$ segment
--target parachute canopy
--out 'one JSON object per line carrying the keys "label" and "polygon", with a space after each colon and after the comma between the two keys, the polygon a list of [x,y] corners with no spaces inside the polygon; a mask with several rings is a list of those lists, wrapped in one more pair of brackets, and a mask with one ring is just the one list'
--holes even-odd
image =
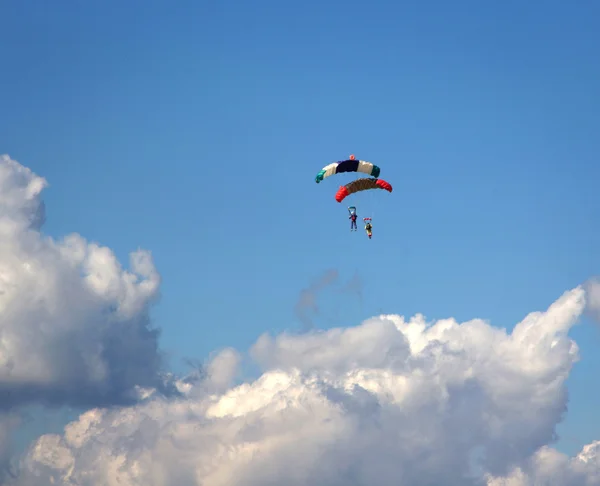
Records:
{"label": "parachute canopy", "polygon": [[383,189],[391,193],[392,191],[392,186],[387,182],[381,179],[371,178],[363,178],[352,181],[344,186],[341,186],[336,194],[335,198],[337,202],[342,202],[348,195],[365,190],[376,189]]}
{"label": "parachute canopy", "polygon": [[335,174],[346,172],[360,172],[376,178],[380,173],[380,168],[372,163],[365,161],[357,160],[352,156],[347,160],[339,161],[330,164],[321,169],[315,178],[316,183],[320,183],[323,179]]}

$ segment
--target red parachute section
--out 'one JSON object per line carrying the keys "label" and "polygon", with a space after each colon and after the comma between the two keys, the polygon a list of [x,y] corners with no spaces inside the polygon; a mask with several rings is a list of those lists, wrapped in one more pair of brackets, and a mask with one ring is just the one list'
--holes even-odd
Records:
{"label": "red parachute section", "polygon": [[367,178],[365,179],[360,179],[350,182],[350,183],[340,187],[335,196],[336,202],[342,202],[347,196],[356,192],[373,189],[382,189],[391,193],[393,189],[391,185],[387,181],[380,179]]}

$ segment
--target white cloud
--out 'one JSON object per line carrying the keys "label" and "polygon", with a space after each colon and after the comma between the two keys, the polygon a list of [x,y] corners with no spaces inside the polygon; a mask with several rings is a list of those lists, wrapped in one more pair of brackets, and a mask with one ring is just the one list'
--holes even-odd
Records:
{"label": "white cloud", "polygon": [[110,249],[87,241],[81,235],[73,234],[58,242],[39,233],[44,219],[44,207],[40,196],[46,181],[7,156],[0,156],[0,408],[5,410],[32,403],[83,405],[105,405],[124,402],[132,398],[137,386],[158,386],[161,361],[157,344],[157,333],[148,326],[147,310],[159,292],[160,278],[148,252],[140,250],[131,254],[131,270],[123,269]]}
{"label": "white cloud", "polygon": [[[0,468],[9,469],[10,435],[19,424],[19,408],[31,403],[95,406],[66,427],[62,435],[46,434],[33,443],[23,458],[18,478],[2,484],[17,486],[59,485],[66,486],[260,486],[278,485],[353,486],[453,485],[521,486],[526,485],[587,486],[600,483],[599,443],[588,444],[577,457],[569,458],[549,447],[567,404],[565,382],[578,356],[577,346],[566,334],[585,311],[598,312],[600,301],[599,283],[592,281],[563,294],[547,311],[530,314],[509,333],[478,319],[458,324],[453,318],[428,323],[420,314],[408,320],[394,314],[373,318],[356,327],[317,331],[299,335],[261,336],[249,352],[264,373],[255,381],[233,386],[242,357],[233,349],[224,349],[205,366],[202,373],[177,382],[178,396],[155,393],[164,381],[156,332],[150,328],[146,311],[158,296],[160,279],[148,251],[132,252],[130,270],[123,269],[111,250],[72,234],[57,242],[40,234],[45,215],[40,195],[47,182],[8,157],[0,157],[0,445]],[[307,325],[316,311],[316,294],[336,281],[337,273],[332,270],[304,291],[296,309]]]}
{"label": "white cloud", "polygon": [[356,327],[297,335],[261,336],[250,353],[264,370],[257,380],[228,388],[240,358],[233,350],[226,350],[208,364],[210,383],[185,383],[186,397],[173,398],[154,396],[135,406],[110,411],[93,409],[66,427],[64,434],[42,436],[32,447],[24,461],[18,485],[139,486],[226,486],[313,485],[317,486],[366,485],[461,485],[516,486],[540,484],[571,486],[599,484],[597,444],[592,444],[576,458],[569,458],[548,447],[566,405],[565,381],[578,357],[577,345],[566,336],[586,308],[586,292],[581,286],[563,294],[547,311],[530,314],[509,333],[480,320],[458,323],[452,319],[428,323],[419,314],[408,321],[397,315],[375,317]]}
{"label": "white cloud", "polygon": [[598,454],[600,450],[600,441],[596,441],[591,444],[585,446],[576,457],[570,458],[563,454],[546,446],[542,447],[521,467],[515,467],[508,476],[500,478],[488,477],[488,486],[524,486],[537,485],[594,486],[600,484],[600,458]]}

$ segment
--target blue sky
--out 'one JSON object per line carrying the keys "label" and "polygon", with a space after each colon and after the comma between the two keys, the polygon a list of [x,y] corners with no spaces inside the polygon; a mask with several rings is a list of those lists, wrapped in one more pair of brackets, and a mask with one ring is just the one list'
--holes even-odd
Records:
{"label": "blue sky", "polygon": [[[182,357],[203,358],[223,345],[246,349],[263,332],[300,328],[293,310],[301,290],[330,268],[337,269],[343,282],[357,273],[364,285],[364,300],[330,291],[321,294],[325,318],[315,320],[320,326],[353,325],[380,311],[410,315],[420,311],[430,318],[484,318],[509,329],[528,312],[544,309],[563,292],[599,272],[599,197],[597,192],[600,113],[600,40],[596,29],[600,6],[593,1],[528,3],[512,1],[493,6],[474,1],[376,2],[197,2],[61,2],[60,6],[39,0],[1,5],[0,53],[3,87],[0,93],[0,150],[48,179],[46,232],[57,237],[73,231],[112,248],[126,265],[128,252],[139,247],[150,249],[164,280],[155,322],[163,329],[162,344],[180,369]],[[394,192],[370,199],[376,207],[373,241],[348,231],[347,211],[332,199],[343,177],[314,184],[314,176],[322,166],[351,154],[381,166],[381,177],[394,185]],[[600,435],[596,414],[600,400],[594,381],[600,367],[598,332],[588,325],[573,331],[583,356],[570,381],[571,404],[559,448],[570,453]]]}

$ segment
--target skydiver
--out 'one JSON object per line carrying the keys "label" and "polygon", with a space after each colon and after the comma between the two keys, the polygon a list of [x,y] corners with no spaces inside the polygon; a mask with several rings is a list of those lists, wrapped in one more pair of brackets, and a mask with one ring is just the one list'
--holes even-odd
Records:
{"label": "skydiver", "polygon": [[356,220],[357,222],[357,216],[355,208],[349,208],[350,215],[349,218],[351,221],[351,231],[356,231],[357,229],[357,225]]}
{"label": "skydiver", "polygon": [[367,234],[369,239],[373,238],[372,237],[372,229],[371,218],[363,218],[366,224],[365,225],[365,230]]}

